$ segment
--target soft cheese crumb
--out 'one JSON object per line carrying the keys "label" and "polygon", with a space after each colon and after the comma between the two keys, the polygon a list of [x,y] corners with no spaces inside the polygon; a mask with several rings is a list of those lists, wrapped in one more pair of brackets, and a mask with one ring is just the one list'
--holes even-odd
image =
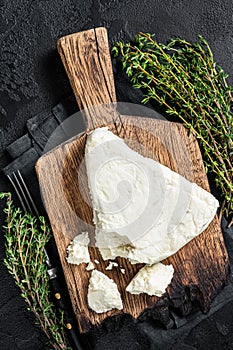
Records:
{"label": "soft cheese crumb", "polygon": [[96,259],[93,261],[97,264],[99,264],[99,261]]}
{"label": "soft cheese crumb", "polygon": [[86,267],[86,270],[89,271],[93,270],[95,268],[94,264],[90,261]]}
{"label": "soft cheese crumb", "polygon": [[88,245],[90,241],[88,236],[88,232],[81,232],[83,233],[77,235],[70,244],[67,249],[68,256],[67,257],[67,262],[71,264],[75,264],[88,263],[90,262],[90,257],[88,249]]}
{"label": "soft cheese crumb", "polygon": [[122,268],[120,269],[122,274],[125,274],[125,270],[126,269]]}
{"label": "soft cheese crumb", "polygon": [[89,307],[97,313],[102,313],[114,309],[114,308],[121,309],[123,308],[121,297],[116,284],[114,281],[98,270],[93,270],[91,276],[89,283],[88,292],[87,299],[88,297],[88,303]]}
{"label": "soft cheese crumb", "polygon": [[127,287],[125,291],[132,293],[130,294],[135,294],[146,293],[149,295],[155,295],[161,297],[165,292],[167,287],[170,283],[173,277],[174,269],[172,265],[165,265],[161,263],[158,263],[151,266],[147,265],[142,268],[131,281]]}
{"label": "soft cheese crumb", "polygon": [[113,267],[118,267],[118,263],[110,261],[107,267],[106,266],[106,270],[112,270]]}

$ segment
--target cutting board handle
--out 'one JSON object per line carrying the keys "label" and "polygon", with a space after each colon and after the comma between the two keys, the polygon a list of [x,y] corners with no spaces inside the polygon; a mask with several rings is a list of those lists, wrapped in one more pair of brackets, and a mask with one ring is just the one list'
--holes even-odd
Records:
{"label": "cutting board handle", "polygon": [[116,110],[116,97],[114,80],[110,53],[109,48],[107,30],[102,27],[98,28],[89,30],[73,34],[63,37],[58,40],[57,47],[72,87],[79,107],[87,121],[87,128],[88,130],[121,120]]}

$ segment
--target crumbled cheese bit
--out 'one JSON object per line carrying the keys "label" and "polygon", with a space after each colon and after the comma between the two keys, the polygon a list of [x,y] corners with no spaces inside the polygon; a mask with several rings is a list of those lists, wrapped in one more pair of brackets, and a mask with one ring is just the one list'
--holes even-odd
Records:
{"label": "crumbled cheese bit", "polygon": [[146,265],[141,269],[139,271],[126,288],[126,291],[132,293],[130,294],[135,294],[146,293],[149,295],[155,295],[161,297],[165,292],[167,287],[170,283],[173,277],[174,269],[172,265],[165,265],[161,263],[158,263],[153,265]]}
{"label": "crumbled cheese bit", "polygon": [[106,266],[106,270],[112,270],[113,267],[118,267],[118,263],[110,261],[107,267]]}
{"label": "crumbled cheese bit", "polygon": [[90,261],[86,267],[86,270],[89,271],[93,270],[95,268],[94,264]]}
{"label": "crumbled cheese bit", "polygon": [[125,270],[126,269],[122,268],[120,270],[122,274],[125,274]]}
{"label": "crumbled cheese bit", "polygon": [[97,264],[99,264],[99,261],[96,259],[93,261]]}
{"label": "crumbled cheese bit", "polygon": [[116,284],[114,281],[98,270],[94,270],[91,275],[89,283],[88,292],[87,298],[89,307],[97,313],[102,313],[114,309],[122,309],[123,307],[121,297]]}
{"label": "crumbled cheese bit", "polygon": [[78,265],[82,263],[89,263],[90,261],[90,257],[88,249],[88,245],[90,241],[88,236],[88,232],[81,232],[83,233],[77,235],[70,244],[67,249],[68,256],[67,257],[67,262],[71,264],[76,264]]}

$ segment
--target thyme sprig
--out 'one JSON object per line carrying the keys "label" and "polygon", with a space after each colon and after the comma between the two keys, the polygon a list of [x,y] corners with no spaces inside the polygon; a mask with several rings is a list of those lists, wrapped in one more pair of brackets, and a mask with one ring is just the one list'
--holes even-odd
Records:
{"label": "thyme sprig", "polygon": [[214,173],[216,186],[220,189],[223,196],[223,206],[228,218],[233,212],[233,127],[232,108],[233,104],[232,93],[233,89],[228,85],[226,80],[227,76],[221,67],[216,66],[211,49],[206,40],[199,36],[199,41],[192,44],[179,38],[171,39],[167,45],[159,43],[154,39],[154,35],[140,32],[136,37],[135,44],[119,42],[112,48],[115,55],[121,57],[123,67],[135,88],[142,89],[144,96],[143,103],[153,100],[157,101],[171,118],[174,116],[179,118],[197,137],[202,151],[206,171]]}
{"label": "thyme sprig", "polygon": [[21,209],[14,207],[10,193],[0,193],[0,199],[6,199],[6,206],[4,210],[6,217],[6,225],[4,226],[6,255],[4,262],[10,274],[14,277],[16,284],[21,290],[21,295],[28,304],[28,310],[33,312],[38,323],[48,338],[50,344],[57,350],[67,350],[71,349],[67,345],[65,334],[65,327],[63,319],[63,313],[57,310],[50,298],[50,290],[49,277],[47,272],[46,259],[44,251],[45,244],[48,242],[51,236],[50,228],[45,221],[44,217],[37,218],[27,213],[22,213]]}

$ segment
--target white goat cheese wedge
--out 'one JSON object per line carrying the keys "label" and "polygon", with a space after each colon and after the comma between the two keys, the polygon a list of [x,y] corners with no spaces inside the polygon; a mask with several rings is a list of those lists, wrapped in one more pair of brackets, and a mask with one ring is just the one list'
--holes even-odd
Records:
{"label": "white goat cheese wedge", "polygon": [[88,263],[90,262],[90,257],[88,249],[88,245],[90,241],[88,236],[88,232],[84,232],[82,233],[77,235],[70,244],[67,249],[68,256],[67,257],[67,262],[71,264],[75,264]]}
{"label": "white goat cheese wedge", "polygon": [[159,263],[152,265],[147,265],[140,269],[136,275],[131,281],[126,288],[126,291],[132,293],[130,294],[135,294],[146,293],[151,296],[154,295],[160,297],[165,293],[167,287],[170,283],[173,277],[174,269],[172,265],[165,265],[161,263]]}
{"label": "white goat cheese wedge", "polygon": [[89,271],[93,270],[95,268],[94,264],[90,261],[86,267],[86,270]]}
{"label": "white goat cheese wedge", "polygon": [[88,292],[87,298],[89,307],[97,313],[102,313],[114,309],[114,308],[119,309],[123,308],[121,297],[116,284],[114,281],[98,270],[94,270],[91,275],[89,283]]}
{"label": "white goat cheese wedge", "polygon": [[209,193],[194,183],[190,182],[172,170],[156,161],[142,156],[127,146],[123,140],[109,131],[107,127],[96,129],[87,136],[85,152],[85,158],[90,192],[93,208],[93,220],[95,225],[96,245],[99,249],[104,260],[114,259],[118,256],[127,258],[133,263],[140,263],[154,264],[173,254],[204,230],[212,220],[220,203]]}

